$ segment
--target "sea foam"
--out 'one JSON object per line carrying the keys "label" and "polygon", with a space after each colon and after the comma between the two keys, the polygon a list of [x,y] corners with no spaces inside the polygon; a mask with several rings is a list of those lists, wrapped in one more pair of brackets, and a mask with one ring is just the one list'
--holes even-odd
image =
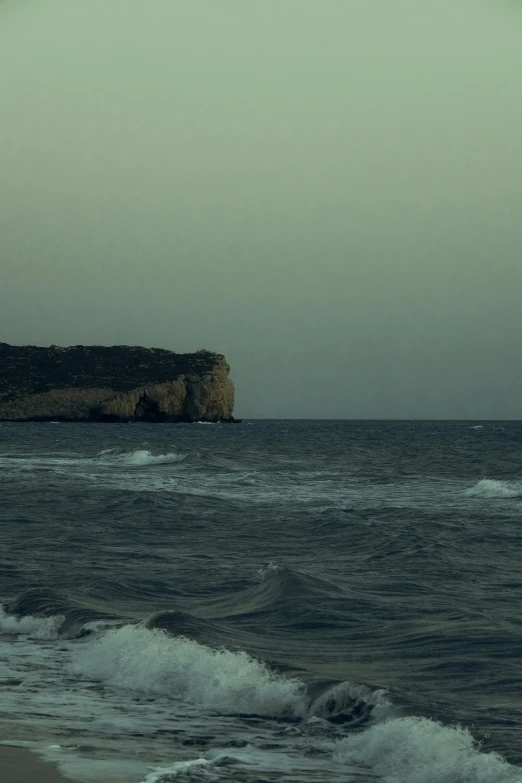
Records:
{"label": "sea foam", "polygon": [[203,709],[209,709],[228,714],[252,714],[276,717],[301,718],[306,714],[308,703],[304,686],[300,681],[283,677],[274,673],[264,664],[242,651],[234,652],[223,649],[214,649],[182,637],[172,637],[160,630],[128,625],[121,628],[107,631],[103,636],[77,650],[71,666],[72,672],[83,677],[104,682],[116,687],[162,695],[183,700]]}
{"label": "sea foam", "polygon": [[57,639],[59,636],[59,629],[64,620],[63,616],[42,617],[32,616],[17,617],[6,613],[2,607],[0,607],[0,631],[6,634],[19,635],[25,635],[35,639]]}
{"label": "sea foam", "polygon": [[337,761],[371,767],[384,783],[522,783],[522,771],[513,767],[496,754],[482,753],[469,732],[465,728],[444,726],[426,718],[407,717],[392,719],[339,741],[334,745],[334,756]]}
{"label": "sea foam", "polygon": [[133,466],[142,466],[168,464],[179,462],[185,459],[187,455],[176,453],[170,453],[154,455],[148,450],[137,450],[132,452],[115,455],[110,455],[112,462]]}
{"label": "sea foam", "polygon": [[501,481],[490,479],[483,479],[465,492],[466,496],[473,496],[489,498],[513,498],[522,497],[522,482],[517,482]]}

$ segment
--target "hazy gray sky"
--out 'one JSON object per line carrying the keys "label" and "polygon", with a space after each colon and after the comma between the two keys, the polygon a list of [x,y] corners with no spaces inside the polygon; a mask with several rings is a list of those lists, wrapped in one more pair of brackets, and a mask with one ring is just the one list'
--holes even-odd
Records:
{"label": "hazy gray sky", "polygon": [[522,407],[522,7],[508,0],[47,0],[4,0],[0,6],[0,341],[22,344],[139,344],[189,352],[203,347],[226,353],[237,389],[236,415],[247,417],[521,418]]}

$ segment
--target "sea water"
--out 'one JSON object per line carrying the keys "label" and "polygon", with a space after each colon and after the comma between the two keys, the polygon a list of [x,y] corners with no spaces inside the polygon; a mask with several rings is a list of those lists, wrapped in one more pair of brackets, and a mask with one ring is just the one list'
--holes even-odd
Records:
{"label": "sea water", "polygon": [[512,422],[248,421],[233,425],[0,424],[0,718],[2,742],[27,746],[58,763],[66,775],[86,783],[166,783],[192,781],[315,783],[522,783],[522,423]]}

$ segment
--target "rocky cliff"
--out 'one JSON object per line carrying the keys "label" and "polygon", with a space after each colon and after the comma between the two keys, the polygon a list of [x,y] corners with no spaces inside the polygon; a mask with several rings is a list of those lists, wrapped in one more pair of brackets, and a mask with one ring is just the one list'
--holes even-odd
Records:
{"label": "rocky cliff", "polygon": [[108,422],[146,421],[150,422],[233,421],[234,385],[228,377],[229,367],[224,356],[204,350],[191,354],[177,354],[168,350],[123,346],[86,346],[58,347],[16,346],[0,343],[0,420],[19,421],[87,421]]}

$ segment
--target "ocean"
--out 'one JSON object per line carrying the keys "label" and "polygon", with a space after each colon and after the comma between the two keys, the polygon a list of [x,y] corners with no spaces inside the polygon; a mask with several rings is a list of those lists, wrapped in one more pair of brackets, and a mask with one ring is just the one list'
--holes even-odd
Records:
{"label": "ocean", "polygon": [[57,763],[65,775],[84,783],[176,783],[195,781],[262,783],[522,783],[522,422],[245,421],[239,424],[0,424],[0,740],[28,747]]}

